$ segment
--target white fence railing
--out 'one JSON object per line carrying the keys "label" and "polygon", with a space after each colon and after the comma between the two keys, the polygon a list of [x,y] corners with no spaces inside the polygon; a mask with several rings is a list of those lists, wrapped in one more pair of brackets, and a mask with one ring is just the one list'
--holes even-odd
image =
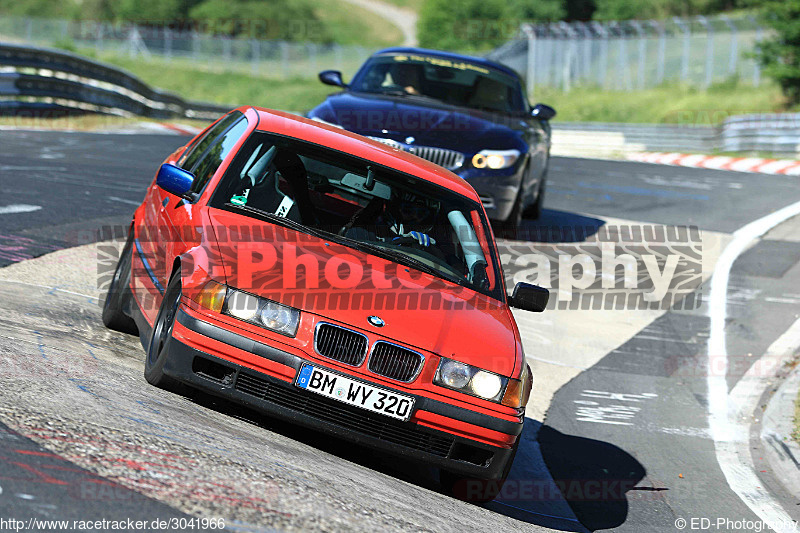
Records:
{"label": "white fence railing", "polygon": [[765,30],[754,17],[736,18],[718,17],[674,18],[667,21],[644,21],[582,22],[523,25],[516,37],[488,54],[489,58],[510,66],[525,76],[530,92],[540,86],[554,87],[566,90],[578,85],[586,85],[613,90],[631,91],[660,85],[666,82],[678,82],[701,87],[734,79],[758,86],[761,81],[761,70],[752,55],[756,43],[764,38]]}
{"label": "white fence railing", "polygon": [[162,25],[146,26],[93,21],[77,21],[24,17],[0,17],[0,41],[15,42],[43,46],[74,46],[80,50],[93,49],[100,55],[109,52],[137,57],[152,58],[170,62],[200,65],[211,71],[246,73],[269,78],[313,78],[321,69],[336,69],[352,76],[373,50],[360,46],[236,38],[201,33],[189,30],[178,31]]}

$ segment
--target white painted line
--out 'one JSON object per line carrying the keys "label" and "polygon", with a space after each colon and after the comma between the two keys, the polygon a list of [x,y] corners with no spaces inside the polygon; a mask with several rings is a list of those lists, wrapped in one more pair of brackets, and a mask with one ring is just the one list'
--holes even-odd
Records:
{"label": "white painted line", "polygon": [[131,205],[138,206],[142,203],[114,196],[108,196],[107,198],[110,200]]}
{"label": "white painted line", "polygon": [[711,281],[709,304],[710,329],[707,356],[708,417],[710,432],[714,442],[718,462],[730,487],[753,512],[777,531],[793,522],[787,513],[762,485],[753,467],[748,448],[743,456],[739,452],[740,445],[746,445],[749,435],[747,425],[733,424],[729,418],[729,398],[726,379],[728,366],[725,325],[727,313],[727,295],[730,270],[738,256],[758,238],[782,222],[800,213],[800,202],[797,202],[750,223],[735,232],[732,240],[726,247],[718,259]]}
{"label": "white painted line", "polygon": [[42,207],[37,205],[21,204],[11,204],[6,206],[0,206],[0,215],[5,214],[13,214],[31,212],[36,211],[41,209]]}

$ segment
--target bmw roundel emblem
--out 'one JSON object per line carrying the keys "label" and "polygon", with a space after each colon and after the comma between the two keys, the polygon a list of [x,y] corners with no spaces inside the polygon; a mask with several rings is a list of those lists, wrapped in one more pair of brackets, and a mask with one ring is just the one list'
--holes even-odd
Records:
{"label": "bmw roundel emblem", "polygon": [[406,136],[405,142],[408,144],[413,144],[415,140],[416,139],[412,136],[408,136],[407,138]]}
{"label": "bmw roundel emblem", "polygon": [[377,316],[370,316],[369,315],[368,320],[370,324],[376,327],[383,327],[385,324],[384,320]]}

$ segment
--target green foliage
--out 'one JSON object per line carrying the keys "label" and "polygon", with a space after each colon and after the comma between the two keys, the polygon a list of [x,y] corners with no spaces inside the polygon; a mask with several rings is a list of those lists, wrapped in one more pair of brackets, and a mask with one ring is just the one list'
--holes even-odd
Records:
{"label": "green foliage", "polygon": [[790,106],[800,104],[800,0],[766,0],[761,3],[762,20],[776,31],[774,37],[764,41],[758,47],[757,56],[760,62],[764,67],[764,72],[779,84]]}
{"label": "green foliage", "polygon": [[725,10],[735,9],[745,0],[595,0],[597,9],[594,14],[594,19],[599,20],[657,19],[664,19],[675,16],[686,17],[704,14],[710,14]]}
{"label": "green foliage", "polygon": [[427,0],[423,5],[419,15],[418,28],[418,38],[422,46],[442,49],[474,51],[488,49],[499,45],[513,37],[522,22],[529,21],[558,20],[564,17],[565,13],[561,0]]}
{"label": "green foliage", "polygon": [[[206,0],[189,11],[190,18],[201,21],[209,26],[215,33],[264,39],[279,39],[303,41],[323,41],[330,40],[330,35],[315,13],[314,6],[310,0],[271,0],[267,2],[256,0]],[[140,2],[143,0],[128,0],[132,2]]]}

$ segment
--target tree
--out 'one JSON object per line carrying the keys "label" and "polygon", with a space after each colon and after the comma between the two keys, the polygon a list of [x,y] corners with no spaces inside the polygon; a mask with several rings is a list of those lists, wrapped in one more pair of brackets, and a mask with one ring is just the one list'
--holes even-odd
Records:
{"label": "tree", "polygon": [[565,13],[561,0],[426,0],[420,12],[418,26],[418,37],[421,45],[425,47],[464,51],[483,50],[498,46],[513,37],[517,32],[521,23],[529,21],[550,21],[562,19]]}
{"label": "tree", "polygon": [[766,0],[761,3],[762,20],[775,30],[775,36],[760,43],[757,48],[757,58],[764,68],[764,72],[779,84],[790,106],[800,104],[800,0]]}

